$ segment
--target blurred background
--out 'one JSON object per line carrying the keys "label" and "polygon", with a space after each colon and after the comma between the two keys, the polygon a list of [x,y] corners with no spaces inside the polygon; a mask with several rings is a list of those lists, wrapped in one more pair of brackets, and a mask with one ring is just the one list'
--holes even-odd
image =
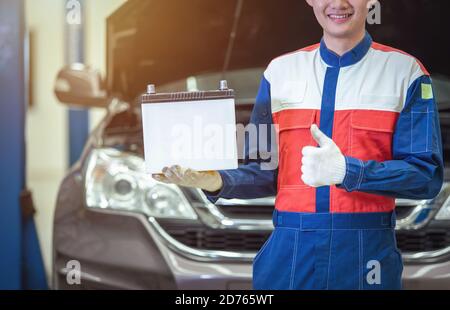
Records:
{"label": "blurred background", "polygon": [[[321,31],[310,8],[301,0],[225,0],[0,0],[0,172],[0,192],[4,198],[0,203],[0,288],[109,289],[151,289],[168,288],[251,289],[252,259],[270,235],[274,197],[251,200],[220,200],[215,204],[210,203],[201,191],[158,184],[142,172],[143,155],[139,97],[146,89],[147,83],[156,83],[158,91],[214,90],[224,78],[236,92],[236,114],[238,123],[248,123],[263,70],[273,57],[319,42]],[[447,0],[383,1],[371,10],[372,19],[368,29],[375,41],[402,49],[420,59],[431,73],[439,106],[445,158],[448,162],[450,118],[450,43],[447,34],[450,20],[446,17],[450,5]],[[397,200],[397,240],[405,262],[404,281],[406,288],[450,288],[450,187],[446,171],[446,182],[437,199],[423,201]]]}
{"label": "blurred background", "polygon": [[[53,213],[56,202],[58,188],[70,164],[69,129],[69,121],[68,108],[60,104],[53,92],[56,77],[60,69],[65,66],[66,62],[65,56],[67,27],[66,18],[70,11],[66,7],[67,2],[62,0],[43,0],[37,1],[25,0],[25,18],[28,32],[30,36],[30,105],[27,115],[26,133],[27,149],[27,172],[28,186],[32,189],[35,206],[37,210],[35,218],[48,279],[50,279],[52,253],[51,247],[53,224]],[[88,64],[97,69],[104,75],[106,70],[106,18],[126,1],[124,0],[80,1],[84,20],[84,63]],[[99,121],[105,114],[105,109],[99,108],[93,108],[88,111],[89,131],[97,125]]]}
{"label": "blurred background", "polygon": [[[23,52],[25,57],[24,70],[29,73],[25,99],[27,103],[25,134],[26,144],[26,173],[27,185],[33,192],[33,198],[36,208],[35,221],[40,243],[47,279],[51,280],[53,214],[59,185],[71,164],[69,122],[69,109],[58,101],[53,92],[57,72],[68,62],[67,55],[69,26],[67,22],[71,12],[77,14],[77,5],[64,0],[44,0],[40,1],[24,0],[18,6],[11,3],[16,1],[0,1],[2,15],[15,15],[15,21],[21,23],[23,28],[12,40],[19,40],[22,36],[25,41]],[[82,26],[82,37],[76,42],[82,49],[80,55],[82,62],[90,64],[104,74],[106,63],[106,18],[126,1],[124,0],[102,0],[98,1],[79,1]],[[0,47],[4,57],[14,52],[7,49],[8,40],[6,31],[10,31],[8,19],[4,18],[0,23]],[[88,131],[95,127],[105,114],[105,109],[93,109],[83,112],[83,118],[88,119]],[[86,137],[82,129],[75,127],[75,139],[85,141]],[[79,158],[84,142],[80,146],[76,146],[71,149]],[[2,97],[6,96],[6,90],[2,87]],[[6,72],[1,81],[7,76]]]}

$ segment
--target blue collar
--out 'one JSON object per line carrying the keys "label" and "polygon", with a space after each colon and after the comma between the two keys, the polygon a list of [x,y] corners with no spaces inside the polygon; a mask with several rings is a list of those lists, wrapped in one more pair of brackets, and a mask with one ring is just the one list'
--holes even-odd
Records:
{"label": "blue collar", "polygon": [[349,66],[355,64],[361,60],[365,56],[369,50],[373,42],[370,35],[367,31],[366,34],[362,41],[356,45],[353,49],[347,52],[343,55],[339,56],[335,53],[327,48],[323,38],[322,38],[320,46],[320,54],[325,63],[329,66],[334,67],[344,67]]}

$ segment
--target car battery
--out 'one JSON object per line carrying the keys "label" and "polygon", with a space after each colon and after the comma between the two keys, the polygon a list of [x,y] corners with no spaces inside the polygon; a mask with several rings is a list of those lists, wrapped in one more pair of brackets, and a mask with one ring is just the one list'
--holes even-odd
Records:
{"label": "car battery", "polygon": [[228,88],[226,81],[221,81],[218,90],[180,92],[166,93],[157,93],[155,85],[150,84],[147,88],[147,93],[142,95],[141,100],[143,131],[145,163],[146,173],[161,173],[163,168],[175,165],[200,171],[236,169],[238,166],[235,107],[235,95],[234,90]]}

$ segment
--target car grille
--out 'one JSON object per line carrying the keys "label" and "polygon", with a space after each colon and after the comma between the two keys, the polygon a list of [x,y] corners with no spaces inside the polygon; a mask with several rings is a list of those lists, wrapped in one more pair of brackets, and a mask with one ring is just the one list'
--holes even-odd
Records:
{"label": "car grille", "polygon": [[450,245],[450,230],[446,229],[425,229],[427,230],[411,231],[398,231],[396,235],[397,235],[397,245],[401,250],[403,252],[417,252],[432,251],[442,249]]}
{"label": "car grille", "polygon": [[172,227],[166,224],[161,226],[175,239],[188,246],[199,249],[206,250],[231,251],[242,252],[244,253],[257,252],[269,236],[271,232],[241,232],[217,230],[202,227],[186,228]]}
{"label": "car grille", "polygon": [[[259,205],[237,205],[223,206],[217,205],[218,210],[224,215],[231,218],[258,219],[271,219],[274,208],[273,206]],[[402,219],[408,216],[414,208],[414,204],[413,206],[406,206],[396,207],[395,211],[397,219]]]}
{"label": "car grille", "polygon": [[[202,225],[194,221],[190,224],[167,221],[163,221],[159,223],[165,231],[175,239],[181,243],[190,247],[203,250],[210,250],[229,251],[246,253],[257,252],[270,235],[269,231],[239,231],[215,229]],[[397,246],[401,251],[406,253],[431,251],[445,248],[450,245],[450,230],[446,229],[432,229],[428,228],[415,231],[397,231]],[[221,213],[230,218],[253,219],[270,219],[273,211],[273,206],[260,205],[228,205],[226,206],[216,206]],[[396,208],[397,219],[401,219],[409,215],[414,206],[402,206]]]}
{"label": "car grille", "polygon": [[233,205],[229,206],[216,206],[221,213],[227,217],[231,218],[252,219],[271,219],[274,208],[274,206],[254,205],[245,206],[245,205]]}
{"label": "car grille", "polygon": [[[188,246],[199,249],[208,250],[233,251],[242,252],[254,252],[258,251],[269,236],[271,232],[241,232],[227,231],[199,228],[193,228],[183,229],[165,226],[165,229],[174,239]],[[405,253],[431,251],[442,249],[450,245],[450,231],[444,229],[440,230],[410,232],[397,232],[397,245],[400,250]]]}

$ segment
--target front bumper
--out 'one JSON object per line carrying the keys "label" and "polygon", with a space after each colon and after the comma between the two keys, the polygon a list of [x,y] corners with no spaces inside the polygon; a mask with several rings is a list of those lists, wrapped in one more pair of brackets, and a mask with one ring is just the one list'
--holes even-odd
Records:
{"label": "front bumper", "polygon": [[[82,179],[79,173],[74,171],[65,178],[60,187],[54,219],[53,250],[53,289],[251,289],[252,266],[248,259],[243,261],[236,259],[224,261],[192,259],[173,250],[155,229],[151,220],[140,214],[84,208]],[[66,267],[73,259],[81,264],[81,284],[70,284],[67,280],[70,270]]]}
{"label": "front bumper", "polygon": [[[181,255],[167,246],[158,233],[144,216],[133,214],[116,214],[108,212],[95,212],[87,210],[91,215],[84,214],[84,222],[93,215],[97,223],[77,234],[78,245],[72,243],[73,254],[69,256],[70,249],[66,251],[59,251],[59,258],[56,263],[59,276],[59,283],[55,288],[81,288],[158,289],[165,288],[185,290],[196,289],[229,290],[246,290],[252,288],[252,262],[228,262],[197,260]],[[403,289],[450,289],[450,261],[425,264],[405,264],[403,274]],[[82,266],[82,282],[80,287],[74,286],[67,286],[64,280],[66,275],[64,271],[65,263],[73,259],[79,260]],[[116,237],[122,235],[121,241],[112,240]],[[105,255],[98,255],[101,247]],[[86,247],[82,244],[90,244],[94,247]],[[126,230],[121,232],[121,226]]]}
{"label": "front bumper", "polygon": [[[192,289],[243,290],[252,288],[252,263],[250,257],[244,260],[231,258],[226,260],[190,257],[173,249],[148,218],[140,214],[88,209],[84,207],[81,179],[76,173],[67,177],[62,184],[58,198],[54,227],[54,252],[53,289]],[[403,275],[403,284],[405,289],[450,289],[450,261],[423,264],[405,263]],[[66,264],[75,259],[81,263],[81,283],[70,285],[67,280],[68,271]]]}
{"label": "front bumper", "polygon": [[427,264],[405,264],[403,272],[403,288],[406,290],[450,290],[450,261],[444,261],[446,262]]}
{"label": "front bumper", "polygon": [[[134,214],[114,214],[107,212],[95,212],[87,210],[83,215],[83,221],[74,222],[72,227],[66,221],[64,229],[57,229],[55,240],[55,274],[54,289],[179,289],[183,290],[196,289],[215,289],[219,290],[232,289],[239,290],[252,288],[251,281],[252,270],[251,263],[245,262],[219,262],[197,261],[180,255],[172,250],[158,237],[156,232],[145,217]],[[66,267],[67,263],[74,260],[79,261],[81,266],[81,285],[71,285],[67,283],[66,278],[69,271]],[[73,234],[61,233],[72,229]]]}

